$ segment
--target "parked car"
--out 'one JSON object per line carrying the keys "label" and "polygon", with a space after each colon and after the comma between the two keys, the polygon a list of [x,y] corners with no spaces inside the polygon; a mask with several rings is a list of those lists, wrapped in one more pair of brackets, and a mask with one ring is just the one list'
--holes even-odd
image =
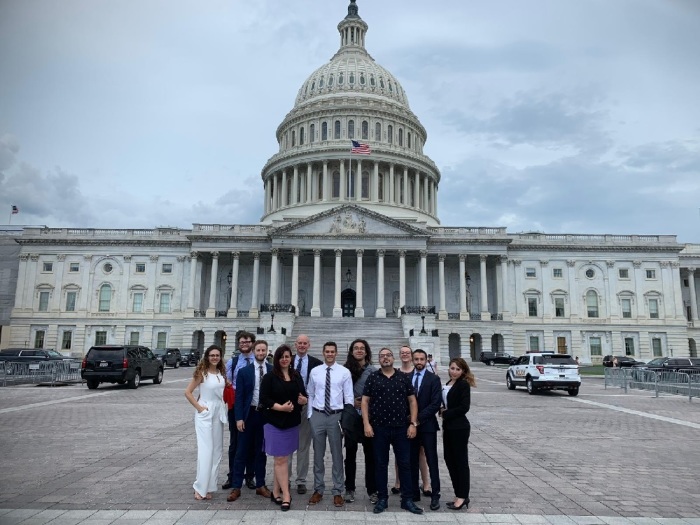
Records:
{"label": "parked car", "polygon": [[82,362],[81,376],[87,383],[88,389],[95,389],[103,382],[122,384],[127,383],[132,388],[137,389],[142,379],[153,379],[153,384],[161,384],[163,377],[164,364],[147,348],[142,346],[118,345],[91,346]]}
{"label": "parked car", "polygon": [[659,371],[669,370],[676,371],[687,371],[695,373],[700,373],[700,358],[690,357],[666,357],[662,358],[656,358],[645,365],[644,369]]}
{"label": "parked car", "polygon": [[5,349],[0,352],[0,361],[31,361],[54,360],[72,360],[72,358],[64,355],[52,349],[32,349],[22,348],[18,349]]}
{"label": "parked car", "polygon": [[181,357],[180,364],[186,366],[196,366],[200,358],[200,353],[198,349],[194,348],[190,349],[185,349],[181,350]]}
{"label": "parked car", "polygon": [[169,366],[176,368],[180,367],[181,359],[181,354],[179,349],[175,348],[157,348],[152,351],[163,363],[164,367]]}
{"label": "parked car", "polygon": [[607,355],[603,357],[603,366],[608,367],[612,367],[616,365],[618,367],[633,367],[643,363],[629,356],[619,356]]}
{"label": "parked car", "polygon": [[581,378],[579,374],[579,367],[571,356],[567,354],[543,353],[529,353],[518,358],[516,362],[508,368],[506,376],[506,385],[509,390],[514,390],[518,386],[525,386],[529,394],[534,394],[541,390],[566,390],[570,396],[577,396],[581,385]]}
{"label": "parked car", "polygon": [[479,359],[482,363],[492,366],[496,364],[513,364],[518,358],[507,353],[485,352],[481,352]]}

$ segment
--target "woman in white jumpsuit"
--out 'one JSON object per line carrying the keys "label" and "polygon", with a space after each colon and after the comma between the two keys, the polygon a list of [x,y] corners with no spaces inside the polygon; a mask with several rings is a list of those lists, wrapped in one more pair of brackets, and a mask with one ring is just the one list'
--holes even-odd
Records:
{"label": "woman in white jumpsuit", "polygon": [[[227,408],[223,401],[223,390],[227,381],[226,377],[225,366],[222,359],[222,349],[218,346],[212,344],[204,353],[185,392],[185,396],[197,411],[194,417],[198,451],[197,460],[197,475],[193,486],[195,500],[212,499],[212,493],[216,490],[219,466],[222,456],[224,427],[227,422]],[[199,386],[199,396],[194,398],[194,390]]]}

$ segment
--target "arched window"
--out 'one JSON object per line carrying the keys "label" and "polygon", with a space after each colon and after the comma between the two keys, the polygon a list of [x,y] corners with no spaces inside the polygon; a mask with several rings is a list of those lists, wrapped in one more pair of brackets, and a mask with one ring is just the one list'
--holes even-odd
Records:
{"label": "arched window", "polygon": [[337,170],[333,172],[332,179],[332,198],[337,199],[339,199],[340,195],[340,174]]}
{"label": "arched window", "polygon": [[309,141],[310,143],[314,143],[315,141],[315,124],[310,124]]}
{"label": "arched window", "polygon": [[334,82],[334,78],[333,74],[330,74],[329,76],[328,83],[329,87],[332,87]]}
{"label": "arched window", "polygon": [[361,190],[361,199],[369,199],[370,183],[370,177],[368,171],[362,171]]}
{"label": "arched window", "polygon": [[336,140],[341,138],[341,124],[340,120],[336,120],[334,126],[334,139],[336,139]]}
{"label": "arched window", "polygon": [[295,130],[292,130],[291,135],[291,144],[293,148],[296,144],[296,134]]}
{"label": "arched window", "polygon": [[410,150],[411,146],[411,134],[409,131],[407,134],[407,146]]}
{"label": "arched window", "polygon": [[384,175],[381,173],[379,173],[378,184],[378,195],[377,197],[380,202],[384,202]]}
{"label": "arched window", "polygon": [[349,120],[348,123],[348,137],[349,139],[353,139],[354,137],[354,120]]}
{"label": "arched window", "polygon": [[285,132],[284,139],[284,148],[287,149],[288,147],[288,132]]}
{"label": "arched window", "polygon": [[366,81],[364,73],[360,73],[360,81],[359,79],[360,85],[364,86],[366,83]]}
{"label": "arched window", "polygon": [[381,123],[377,122],[375,125],[375,135],[374,139],[378,142],[381,141],[382,135],[382,127]]}
{"label": "arched window", "polygon": [[376,85],[376,82],[375,78],[373,74],[370,74],[370,84],[373,89]]}
{"label": "arched window", "polygon": [[342,85],[344,82],[344,73],[340,71],[338,81],[338,85]]}
{"label": "arched window", "polygon": [[398,131],[398,142],[399,146],[403,146],[403,130],[401,127]]}
{"label": "arched window", "polygon": [[324,84],[324,80],[322,76],[319,80],[319,88],[323,88]]}
{"label": "arched window", "polygon": [[349,83],[350,85],[354,85],[355,83],[355,76],[353,72],[352,71],[349,75]]}
{"label": "arched window", "polygon": [[362,140],[368,140],[369,136],[369,131],[368,133],[369,125],[367,121],[363,121],[362,124]]}
{"label": "arched window", "polygon": [[598,295],[594,290],[589,290],[586,294],[586,298],[587,316],[590,318],[599,318],[599,310]]}
{"label": "arched window", "polygon": [[107,284],[103,284],[100,288],[99,293],[99,301],[98,312],[109,312],[110,308],[112,293],[111,286]]}
{"label": "arched window", "polygon": [[389,144],[393,144],[393,126],[391,125],[390,124],[387,128],[387,141]]}
{"label": "arched window", "polygon": [[321,139],[322,141],[326,141],[328,138],[328,126],[327,122],[323,122],[322,124]]}
{"label": "arched window", "polygon": [[303,127],[300,128],[299,139],[299,146],[304,145],[305,137],[305,128]]}

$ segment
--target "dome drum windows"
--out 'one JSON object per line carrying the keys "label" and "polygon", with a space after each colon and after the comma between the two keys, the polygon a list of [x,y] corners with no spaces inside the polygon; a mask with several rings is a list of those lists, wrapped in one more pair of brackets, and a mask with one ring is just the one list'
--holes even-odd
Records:
{"label": "dome drum windows", "polygon": [[332,73],[329,75],[328,84],[329,88],[333,86],[334,80],[334,76]]}
{"label": "dome drum windows", "polygon": [[344,84],[344,73],[342,72],[340,72],[338,76],[338,84],[339,86]]}
{"label": "dome drum windows", "polygon": [[340,120],[336,120],[334,124],[334,139],[338,140],[339,139],[341,138],[341,124]]}
{"label": "dome drum windows", "polygon": [[299,131],[299,144],[300,146],[304,145],[305,139],[305,128],[302,126]]}
{"label": "dome drum windows", "polygon": [[387,128],[387,141],[389,144],[393,144],[393,127],[392,125],[388,125]]}
{"label": "dome drum windows", "polygon": [[369,136],[369,124],[367,121],[363,121],[362,124],[361,135],[362,133],[362,140],[368,140]]}
{"label": "dome drum windows", "polygon": [[398,132],[398,144],[399,146],[403,146],[403,129],[399,129]]}
{"label": "dome drum windows", "polygon": [[294,147],[296,146],[296,134],[295,130],[292,130],[291,135],[291,146]]}
{"label": "dome drum windows", "polygon": [[315,124],[310,124],[309,138],[309,142],[312,143],[316,142],[315,141]]}
{"label": "dome drum windows", "polygon": [[350,85],[354,85],[355,83],[355,77],[354,73],[351,72],[349,75],[349,83]]}
{"label": "dome drum windows", "polygon": [[376,82],[375,78],[373,74],[371,74],[370,77],[370,85],[372,88],[376,87]]}
{"label": "dome drum windows", "polygon": [[355,131],[354,120],[349,120],[348,123],[348,135],[347,135],[349,139],[354,139],[355,137]]}
{"label": "dome drum windows", "polygon": [[375,125],[375,135],[374,139],[378,142],[381,141],[382,137],[382,127],[381,123],[377,122]]}
{"label": "dome drum windows", "polygon": [[364,86],[366,83],[366,81],[364,73],[360,73],[360,75],[359,82],[361,86]]}
{"label": "dome drum windows", "polygon": [[321,140],[324,141],[328,140],[328,125],[327,121],[322,123],[321,134]]}

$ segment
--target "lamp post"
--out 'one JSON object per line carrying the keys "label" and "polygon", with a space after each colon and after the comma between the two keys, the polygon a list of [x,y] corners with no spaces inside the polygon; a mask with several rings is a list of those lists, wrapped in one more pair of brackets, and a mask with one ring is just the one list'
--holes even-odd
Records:
{"label": "lamp post", "polygon": [[227,276],[228,288],[228,296],[227,309],[229,304],[231,304],[232,290],[232,270],[230,270]]}
{"label": "lamp post", "polygon": [[352,278],[352,273],[349,267],[345,275],[346,279],[346,282],[349,284],[351,282]]}
{"label": "lamp post", "polygon": [[271,312],[271,325],[269,329],[268,328],[268,333],[276,333],[276,331],[274,327],[274,312]]}
{"label": "lamp post", "polygon": [[425,315],[421,315],[422,324],[422,328],[420,332],[421,335],[427,335],[427,333],[425,329]]}

